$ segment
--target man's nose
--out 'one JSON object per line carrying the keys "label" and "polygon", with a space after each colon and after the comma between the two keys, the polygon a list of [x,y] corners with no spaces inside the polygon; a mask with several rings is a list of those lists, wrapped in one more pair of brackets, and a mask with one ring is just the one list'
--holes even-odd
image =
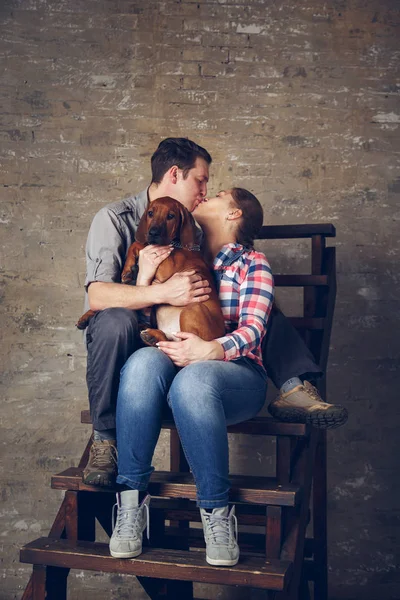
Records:
{"label": "man's nose", "polygon": [[200,193],[202,197],[204,197],[206,196],[207,190],[207,185],[204,181],[202,184],[201,182]]}

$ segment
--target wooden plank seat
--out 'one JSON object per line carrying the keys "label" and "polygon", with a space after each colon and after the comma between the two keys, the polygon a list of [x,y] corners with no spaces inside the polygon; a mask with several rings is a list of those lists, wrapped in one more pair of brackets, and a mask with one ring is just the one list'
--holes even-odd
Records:
{"label": "wooden plank seat", "polygon": [[287,561],[266,560],[257,556],[244,556],[235,569],[211,566],[206,563],[204,553],[194,551],[168,550],[145,548],[139,557],[127,560],[115,559],[110,556],[107,544],[82,541],[74,542],[69,540],[46,538],[40,538],[24,546],[21,551],[20,562],[72,569],[99,571],[111,573],[128,574],[139,576],[217,584],[225,584],[239,586],[251,586],[280,591],[284,589],[290,576],[292,565]]}
{"label": "wooden plank seat", "polygon": [[[301,437],[310,435],[310,427],[304,424],[298,423],[284,423],[268,417],[257,417],[238,424],[228,426],[228,433],[237,433],[257,435],[262,435],[275,436],[279,435]],[[176,425],[172,419],[164,419],[162,423],[162,429],[176,430]],[[90,411],[84,409],[81,413],[81,423],[86,424],[91,424]]]}
{"label": "wooden plank seat", "polygon": [[[21,600],[65,600],[67,596],[67,576],[70,569],[82,569],[135,575],[152,600],[193,600],[193,582],[254,587],[267,590],[267,600],[310,600],[308,581],[314,581],[313,600],[327,600],[326,463],[326,433],[301,424],[279,422],[269,417],[259,417],[227,428],[231,434],[274,436],[276,440],[276,462],[275,477],[232,475],[231,501],[235,503],[239,526],[240,562],[233,568],[210,567],[205,561],[203,533],[200,524],[200,516],[195,504],[196,489],[181,447],[174,421],[165,418],[162,426],[170,434],[170,470],[152,473],[149,491],[152,496],[151,509],[151,535],[142,555],[133,560],[118,560],[109,555],[108,545],[96,543],[96,519],[107,534],[111,535],[111,508],[115,500],[112,488],[106,489],[82,484],[82,471],[87,462],[91,441],[87,445],[78,467],[72,467],[52,477],[52,489],[65,490],[65,496],[48,538],[41,538],[22,547],[20,561],[33,564],[33,574]],[[311,273],[275,274],[276,287],[303,288],[302,315],[289,318],[300,333],[322,369],[326,369],[336,290],[335,280],[335,248],[326,246],[326,238],[335,237],[335,228],[330,223],[288,226],[264,226],[259,236],[260,240],[307,239],[311,241]],[[89,410],[81,412],[81,422],[91,425]],[[326,377],[317,384],[321,395],[325,399]],[[306,530],[311,519],[313,527],[312,535],[306,538]],[[313,492],[312,509],[308,509]]]}

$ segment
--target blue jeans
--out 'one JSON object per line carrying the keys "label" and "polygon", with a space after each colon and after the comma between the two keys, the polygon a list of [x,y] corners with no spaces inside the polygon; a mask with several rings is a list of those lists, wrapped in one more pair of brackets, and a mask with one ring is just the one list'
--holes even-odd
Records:
{"label": "blue jeans", "polygon": [[197,505],[203,508],[214,508],[228,505],[229,492],[229,459],[227,425],[238,423],[252,418],[261,410],[266,398],[267,374],[251,360],[244,358],[234,361],[207,361],[191,364],[179,371],[169,358],[159,349],[148,347],[137,350],[122,367],[117,405],[118,483],[139,490],[146,490],[153,468],[151,463],[160,432],[162,419],[171,408],[185,454],[195,480],[197,489]]}

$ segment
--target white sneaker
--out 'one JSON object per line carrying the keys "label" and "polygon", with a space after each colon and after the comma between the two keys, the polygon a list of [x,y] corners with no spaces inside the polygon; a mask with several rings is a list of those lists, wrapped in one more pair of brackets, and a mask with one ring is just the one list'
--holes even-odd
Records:
{"label": "white sneaker", "polygon": [[206,543],[206,559],[209,564],[216,566],[231,566],[236,565],[239,559],[239,547],[237,541],[238,532],[237,527],[237,520],[235,514],[235,509],[234,505],[229,513],[229,506],[219,508],[214,508],[211,514],[201,507],[200,512],[203,526],[204,536]]}
{"label": "white sneaker", "polygon": [[[142,552],[142,544],[143,532],[147,527],[147,538],[149,538],[149,505],[151,497],[148,494],[140,505],[138,503],[138,492],[129,490],[126,492],[122,492],[122,501],[121,494],[117,493],[117,502],[113,508],[112,520],[113,532],[111,537],[109,546],[111,556],[118,558],[133,558],[139,556]],[[115,509],[117,509],[117,515],[115,520]]]}

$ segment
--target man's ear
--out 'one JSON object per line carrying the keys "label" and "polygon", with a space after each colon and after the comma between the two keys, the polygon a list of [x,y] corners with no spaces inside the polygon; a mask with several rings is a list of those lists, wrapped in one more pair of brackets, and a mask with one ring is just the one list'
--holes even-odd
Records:
{"label": "man's ear", "polygon": [[182,246],[189,247],[196,245],[196,237],[197,231],[194,219],[191,214],[186,208],[186,207],[180,204],[181,228],[180,226],[180,241]]}
{"label": "man's ear", "polygon": [[179,170],[178,166],[175,165],[171,167],[168,172],[170,179],[173,184],[176,184],[178,180],[178,174]]}

